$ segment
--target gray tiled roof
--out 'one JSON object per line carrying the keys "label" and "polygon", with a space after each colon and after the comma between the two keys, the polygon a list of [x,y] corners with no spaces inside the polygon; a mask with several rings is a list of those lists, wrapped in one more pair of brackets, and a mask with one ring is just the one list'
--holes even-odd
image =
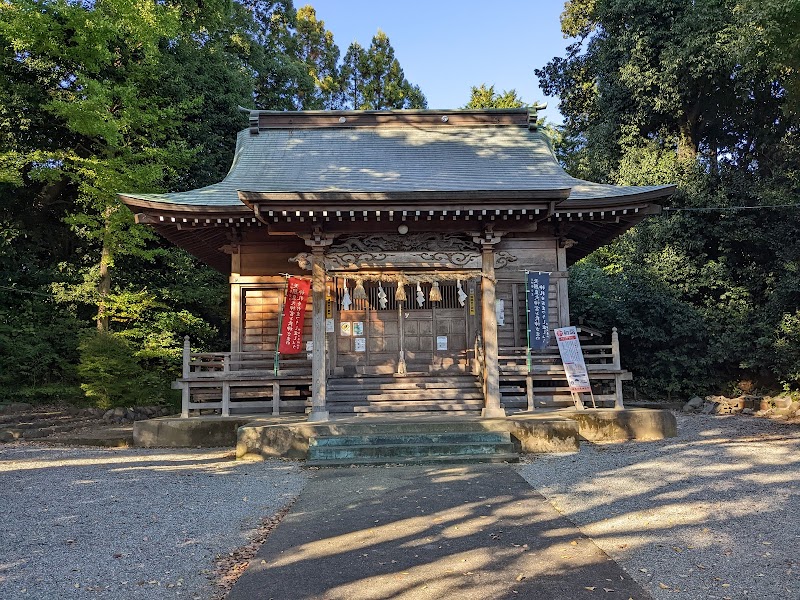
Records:
{"label": "gray tiled roof", "polygon": [[559,166],[544,135],[526,128],[513,126],[485,127],[399,126],[374,128],[326,128],[266,129],[253,136],[245,129],[238,134],[236,155],[230,171],[222,182],[187,192],[159,194],[121,194],[125,197],[157,202],[195,206],[242,206],[236,191],[317,193],[322,192],[432,192],[512,190],[517,191],[539,191],[571,188],[569,203],[618,198],[663,189],[672,189],[667,186],[628,187],[597,184],[572,178]]}

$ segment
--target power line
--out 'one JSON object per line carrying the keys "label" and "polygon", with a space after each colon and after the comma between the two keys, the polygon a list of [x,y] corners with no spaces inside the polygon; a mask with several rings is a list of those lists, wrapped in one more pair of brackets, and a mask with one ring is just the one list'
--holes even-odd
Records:
{"label": "power line", "polygon": [[767,205],[745,206],[719,207],[665,207],[661,210],[665,212],[690,211],[701,212],[724,211],[751,210],[766,209],[789,208],[800,208],[800,204],[783,204],[781,205]]}
{"label": "power line", "polygon": [[25,294],[41,296],[50,298],[53,295],[28,290],[0,285],[0,289],[2,289]]}

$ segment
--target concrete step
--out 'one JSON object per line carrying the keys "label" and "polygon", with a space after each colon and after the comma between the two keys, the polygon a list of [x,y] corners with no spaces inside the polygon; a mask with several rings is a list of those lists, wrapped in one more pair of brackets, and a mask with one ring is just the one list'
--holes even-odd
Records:
{"label": "concrete step", "polygon": [[[430,459],[437,460],[447,457],[459,457],[464,460],[500,456],[505,460],[515,456],[509,432],[479,430],[447,431],[444,426],[429,432],[393,432],[389,430],[379,430],[373,433],[352,435],[332,435],[314,436],[309,439],[308,458],[309,464],[327,464],[331,462],[341,462],[351,464],[390,464],[398,462],[425,462]],[[370,463],[354,463],[366,460]]]}
{"label": "concrete step", "polygon": [[341,460],[355,458],[380,458],[388,460],[393,458],[462,455],[481,455],[513,452],[513,446],[509,443],[463,442],[459,443],[433,443],[397,444],[329,446],[319,446],[309,447],[309,460]]}
{"label": "concrete step", "polygon": [[412,432],[400,433],[381,433],[354,435],[330,436],[319,436],[309,439],[309,447],[338,446],[361,446],[371,444],[403,444],[444,443],[453,444],[470,442],[479,443],[507,444],[511,443],[510,435],[506,432],[482,431],[465,431],[461,432],[450,432],[416,433]]}
{"label": "concrete step", "polygon": [[455,464],[500,463],[510,463],[519,462],[519,455],[515,453],[497,453],[499,454],[434,456],[418,457],[396,457],[391,459],[379,458],[365,458],[338,460],[310,460],[305,463],[304,467],[314,467],[323,468],[380,465],[395,465]]}

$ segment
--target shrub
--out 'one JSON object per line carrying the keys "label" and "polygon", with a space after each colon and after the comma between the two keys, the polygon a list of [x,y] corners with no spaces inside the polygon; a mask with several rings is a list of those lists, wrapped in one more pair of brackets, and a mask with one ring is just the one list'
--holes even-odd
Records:
{"label": "shrub", "polygon": [[80,360],[78,371],[82,389],[93,404],[101,408],[124,407],[162,403],[167,394],[166,381],[153,373],[146,371],[138,361],[130,344],[118,334],[97,332],[85,336],[79,346]]}

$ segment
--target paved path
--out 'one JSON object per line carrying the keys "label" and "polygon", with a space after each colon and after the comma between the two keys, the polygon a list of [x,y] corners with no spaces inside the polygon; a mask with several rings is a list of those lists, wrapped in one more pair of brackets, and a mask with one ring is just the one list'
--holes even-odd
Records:
{"label": "paved path", "polygon": [[651,598],[635,581],[518,475],[514,468],[504,464],[455,467],[390,467],[321,470],[314,473],[291,512],[275,530],[230,593],[229,600],[298,600],[425,599],[462,598],[471,600],[508,598],[638,600]]}

